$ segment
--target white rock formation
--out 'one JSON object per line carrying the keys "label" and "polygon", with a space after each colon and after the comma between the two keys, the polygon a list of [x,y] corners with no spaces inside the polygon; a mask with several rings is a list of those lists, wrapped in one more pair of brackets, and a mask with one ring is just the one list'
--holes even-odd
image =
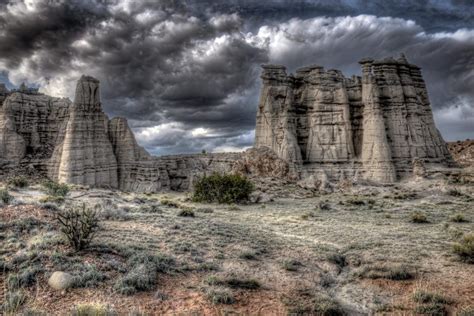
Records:
{"label": "white rock formation", "polygon": [[320,66],[311,66],[298,69],[295,75],[287,75],[285,67],[276,65],[263,65],[262,77],[263,83],[257,117],[255,147],[268,147],[275,151],[279,157],[293,164],[302,178],[325,171],[331,179],[352,178],[356,176],[381,183],[390,183],[406,176],[412,176],[412,160],[421,159],[427,167],[450,166],[454,164],[445,143],[435,126],[425,85],[421,75],[420,68],[407,62],[403,55],[398,59],[389,58],[377,61],[366,59],[362,60],[363,77],[345,78],[339,70],[325,70]]}

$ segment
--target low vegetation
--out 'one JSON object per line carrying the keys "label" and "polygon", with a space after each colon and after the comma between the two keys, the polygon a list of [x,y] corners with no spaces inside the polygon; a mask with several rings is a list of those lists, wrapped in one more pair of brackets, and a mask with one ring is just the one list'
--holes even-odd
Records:
{"label": "low vegetation", "polygon": [[337,301],[322,293],[315,289],[302,289],[294,292],[290,297],[284,298],[284,304],[287,306],[287,315],[304,315],[337,316],[348,315]]}
{"label": "low vegetation", "polygon": [[7,186],[13,188],[25,188],[29,186],[29,183],[27,178],[23,176],[16,176],[9,178],[7,181]]}
{"label": "low vegetation", "polygon": [[71,208],[57,214],[57,220],[60,225],[60,229],[66,238],[69,245],[77,251],[85,249],[91,242],[99,226],[99,220],[96,212],[87,208],[85,204],[83,204],[82,208]]}
{"label": "low vegetation", "polygon": [[461,223],[466,223],[470,221],[461,213],[459,213],[454,215],[450,218],[451,223],[452,222]]}
{"label": "low vegetation", "polygon": [[70,189],[68,185],[67,184],[63,184],[47,180],[49,181],[46,181],[42,184],[45,191],[48,195],[55,197],[64,197],[69,193]]}
{"label": "low vegetation", "polygon": [[8,204],[13,200],[13,196],[11,196],[7,189],[0,189],[0,200],[2,203],[7,205]]}
{"label": "low vegetation", "polygon": [[248,200],[250,195],[254,188],[254,185],[246,178],[240,175],[228,174],[221,174],[215,173],[211,175],[202,177],[194,186],[193,201],[198,202],[206,202],[210,203],[214,202],[231,204],[229,203],[236,203]]}
{"label": "low vegetation", "polygon": [[459,256],[461,260],[466,262],[469,263],[474,263],[474,233],[470,233],[472,234],[467,234],[461,238],[461,240],[453,245],[453,252]]}
{"label": "low vegetation", "polygon": [[412,213],[410,219],[412,223],[429,223],[429,221],[427,218],[426,214],[420,211],[416,211]]}

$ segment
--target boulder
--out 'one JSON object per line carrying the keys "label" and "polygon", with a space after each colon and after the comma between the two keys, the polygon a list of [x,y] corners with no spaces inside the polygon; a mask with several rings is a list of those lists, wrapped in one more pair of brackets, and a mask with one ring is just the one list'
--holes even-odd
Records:
{"label": "boulder", "polygon": [[48,280],[48,282],[49,286],[56,290],[65,290],[71,287],[73,283],[73,276],[70,274],[66,272],[59,271],[55,271]]}

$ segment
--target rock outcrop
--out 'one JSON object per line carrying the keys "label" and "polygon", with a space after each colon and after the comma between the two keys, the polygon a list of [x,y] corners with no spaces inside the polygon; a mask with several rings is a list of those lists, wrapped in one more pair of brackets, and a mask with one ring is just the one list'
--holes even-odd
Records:
{"label": "rock outcrop", "polygon": [[412,161],[421,160],[427,168],[439,166],[452,166],[453,162],[446,145],[434,123],[426,88],[419,67],[409,63],[403,55],[398,59],[389,58],[376,61],[369,59],[362,60],[362,77],[345,78],[339,70],[325,70],[320,66],[315,65],[299,69],[293,74],[287,75],[285,67],[276,65],[264,65],[261,77],[263,82],[257,118],[255,147],[269,147],[281,158],[291,163],[303,179],[312,175],[327,174],[331,179],[352,178],[360,178],[382,183],[390,183],[402,178],[412,175]]}
{"label": "rock outcrop", "polygon": [[390,183],[414,173],[419,176],[434,167],[452,165],[453,161],[441,136],[435,126],[425,85],[418,67],[411,64],[403,56],[396,60],[392,58],[376,61],[369,59],[362,60],[362,77],[345,78],[339,70],[327,70],[315,65],[298,69],[295,75],[287,75],[285,67],[276,65],[264,65],[262,75],[263,85],[258,108],[255,147],[243,153],[202,154],[152,157],[138,144],[125,118],[109,119],[102,110],[98,79],[83,75],[77,83],[74,103],[67,99],[49,97],[23,85],[17,90],[9,91],[4,85],[0,85],[0,174],[33,170],[56,181],[89,186],[113,188],[129,191],[155,192],[162,190],[189,190],[197,178],[215,172],[236,172],[244,174],[258,181],[291,183],[310,190],[330,190],[334,181],[351,183],[356,180],[363,179],[384,183]]}
{"label": "rock outcrop", "polygon": [[71,108],[65,130],[63,129],[51,159],[48,173],[49,177],[60,182],[103,187],[118,188],[117,162],[108,133],[108,119],[102,110],[100,100],[99,80],[83,75],[77,83],[74,102]]}
{"label": "rock outcrop", "polygon": [[30,171],[34,170],[38,173],[59,182],[96,187],[115,188],[128,191],[153,192],[164,190],[186,190],[191,188],[196,178],[214,172],[231,172],[234,164],[241,156],[236,153],[182,155],[173,156],[155,157],[148,154],[137,142],[125,118],[108,119],[101,107],[99,81],[89,76],[82,76],[77,84],[74,103],[67,99],[54,98],[38,93],[37,89],[27,88],[24,84],[19,90],[11,91],[0,85],[0,97],[2,101],[0,109],[0,174]]}

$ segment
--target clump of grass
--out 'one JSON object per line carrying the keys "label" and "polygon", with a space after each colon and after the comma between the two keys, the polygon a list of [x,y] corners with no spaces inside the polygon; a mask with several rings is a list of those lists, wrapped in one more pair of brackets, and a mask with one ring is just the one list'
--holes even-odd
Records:
{"label": "clump of grass", "polygon": [[240,253],[239,256],[240,259],[251,260],[257,260],[257,256],[256,252],[252,251],[244,251]]}
{"label": "clump of grass", "polygon": [[453,252],[460,257],[461,260],[468,263],[474,263],[474,233],[470,233],[472,234],[467,234],[463,236],[459,242],[453,245]]}
{"label": "clump of grass", "polygon": [[7,292],[4,298],[5,300],[2,306],[2,310],[4,311],[6,315],[15,315],[18,313],[17,312],[26,301],[26,295],[21,291],[15,291],[11,292]]}
{"label": "clump of grass", "polygon": [[108,306],[97,303],[94,304],[79,304],[73,307],[71,311],[71,315],[74,316],[115,316],[118,314]]}
{"label": "clump of grass", "polygon": [[1,189],[0,190],[0,200],[2,203],[7,205],[8,204],[13,200],[13,196],[10,195],[8,191],[9,190]]}
{"label": "clump of grass", "polygon": [[206,294],[207,299],[212,303],[215,304],[233,304],[235,301],[235,299],[231,291],[230,291],[226,289],[216,288],[218,289],[209,289]]}
{"label": "clump of grass", "polygon": [[86,208],[85,204],[83,204],[82,208],[72,208],[59,213],[58,213],[56,218],[61,227],[60,229],[66,238],[69,245],[77,251],[82,250],[89,246],[95,235],[99,226],[99,220],[96,212]]}
{"label": "clump of grass", "polygon": [[208,213],[212,213],[215,211],[211,208],[198,208],[197,207],[196,212],[203,213],[205,213],[210,214]]}
{"label": "clump of grass", "polygon": [[429,223],[429,222],[427,218],[426,214],[420,211],[416,211],[412,213],[411,213],[410,217],[410,221],[413,223]]}
{"label": "clump of grass", "polygon": [[179,206],[181,205],[177,202],[167,199],[164,199],[160,200],[160,203],[165,206],[177,208],[181,207]]}
{"label": "clump of grass", "polygon": [[418,314],[434,316],[441,316],[448,315],[445,305],[436,303],[429,303],[431,304],[426,304],[417,306],[415,309],[415,313]]}
{"label": "clump of grass", "polygon": [[190,209],[184,208],[186,209],[181,209],[178,213],[177,215],[183,217],[195,217],[195,214],[193,210],[191,209]]}
{"label": "clump of grass", "polygon": [[132,267],[130,271],[116,282],[114,289],[119,293],[125,295],[131,295],[141,291],[151,290],[155,286],[157,274],[169,272],[174,269],[175,262],[174,259],[161,255],[150,255],[141,253],[130,257],[127,263]]}
{"label": "clump of grass", "polygon": [[383,265],[375,265],[373,266],[368,266],[361,270],[358,274],[359,277],[363,277],[371,279],[379,279],[384,278],[382,279],[399,280],[409,280],[415,278],[415,275],[409,267],[405,265],[397,265],[393,266]]}
{"label": "clump of grass", "polygon": [[302,265],[303,264],[299,261],[294,259],[288,259],[290,260],[285,260],[282,264],[282,268],[288,271],[292,271],[293,272],[298,271],[298,270]]}
{"label": "clump of grass", "polygon": [[211,175],[203,177],[197,181],[194,186],[194,190],[192,199],[196,202],[207,202],[211,203],[214,202],[231,204],[229,203],[236,203],[249,200],[250,193],[254,190],[254,185],[246,178],[240,175],[230,174],[221,174],[215,173]]}
{"label": "clump of grass", "polygon": [[69,193],[70,189],[68,185],[67,184],[63,184],[52,181],[45,181],[42,185],[47,194],[54,197],[64,197]]}
{"label": "clump of grass", "polygon": [[446,304],[450,304],[451,300],[437,293],[428,292],[423,290],[418,290],[414,292],[413,297],[414,301],[418,303],[426,304],[427,303]]}
{"label": "clump of grass", "polygon": [[456,214],[450,218],[451,223],[452,222],[461,223],[466,223],[470,221],[466,219],[466,217],[461,213],[457,213],[459,214]]}
{"label": "clump of grass", "polygon": [[322,315],[339,316],[346,315],[346,313],[337,301],[313,289],[303,289],[297,291],[288,298],[285,298],[283,301],[287,308],[288,315]]}
{"label": "clump of grass", "polygon": [[22,176],[12,176],[14,177],[10,177],[7,181],[7,185],[8,187],[17,188],[25,188],[29,186],[29,183],[26,177]]}
{"label": "clump of grass", "polygon": [[7,284],[9,289],[13,289],[24,288],[28,287],[32,285],[36,282],[36,275],[43,270],[40,268],[36,266],[31,266],[33,267],[28,267],[25,269],[17,273],[12,273],[8,275],[7,280]]}

